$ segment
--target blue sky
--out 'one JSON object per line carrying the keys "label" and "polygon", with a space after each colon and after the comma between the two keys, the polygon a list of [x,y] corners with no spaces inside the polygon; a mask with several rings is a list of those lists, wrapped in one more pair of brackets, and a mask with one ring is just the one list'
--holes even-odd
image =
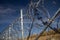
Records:
{"label": "blue sky", "polygon": [[[20,12],[19,14],[20,9],[23,9],[28,5],[29,1],[30,0],[0,0],[0,32],[6,27],[10,24],[16,19],[20,16]],[[58,9],[59,7],[60,9],[60,0],[45,0],[44,2],[45,4],[44,5],[45,7],[49,12],[51,16],[51,18]]]}

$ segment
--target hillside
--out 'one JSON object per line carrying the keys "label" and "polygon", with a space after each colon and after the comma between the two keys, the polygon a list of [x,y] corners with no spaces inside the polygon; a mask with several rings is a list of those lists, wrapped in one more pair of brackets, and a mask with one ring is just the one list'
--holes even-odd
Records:
{"label": "hillside", "polygon": [[[40,38],[38,39],[41,40],[60,40],[60,33],[57,33],[52,30],[51,30],[47,32],[44,32]],[[37,34],[32,35],[34,36],[30,36],[29,40],[34,40],[37,36]],[[57,30],[60,31],[60,29]]]}

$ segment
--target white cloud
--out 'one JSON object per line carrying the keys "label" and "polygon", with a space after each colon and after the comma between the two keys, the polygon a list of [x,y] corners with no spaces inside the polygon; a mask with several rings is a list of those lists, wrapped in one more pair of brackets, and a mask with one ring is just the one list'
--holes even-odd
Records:
{"label": "white cloud", "polygon": [[53,4],[57,4],[56,1],[53,1]]}
{"label": "white cloud", "polygon": [[0,14],[3,13],[12,13],[16,11],[16,9],[8,8],[0,7]]}

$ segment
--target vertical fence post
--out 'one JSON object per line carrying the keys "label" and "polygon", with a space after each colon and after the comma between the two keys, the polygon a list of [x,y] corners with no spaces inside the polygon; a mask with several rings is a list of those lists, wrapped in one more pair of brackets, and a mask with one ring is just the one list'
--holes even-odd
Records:
{"label": "vertical fence post", "polygon": [[21,24],[22,36],[22,40],[24,40],[24,35],[23,24],[23,10],[21,8]]}

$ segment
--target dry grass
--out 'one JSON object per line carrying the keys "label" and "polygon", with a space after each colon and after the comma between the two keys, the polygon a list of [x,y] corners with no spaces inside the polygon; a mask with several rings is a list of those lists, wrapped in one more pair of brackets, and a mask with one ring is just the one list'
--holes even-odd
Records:
{"label": "dry grass", "polygon": [[[41,40],[60,40],[60,34],[55,32],[52,30],[48,31],[50,32],[44,32],[40,38],[38,39]],[[34,35],[30,36],[29,40],[34,40],[35,39],[37,35]],[[60,29],[59,30],[60,32]],[[26,40],[26,39],[25,38],[25,40]]]}

